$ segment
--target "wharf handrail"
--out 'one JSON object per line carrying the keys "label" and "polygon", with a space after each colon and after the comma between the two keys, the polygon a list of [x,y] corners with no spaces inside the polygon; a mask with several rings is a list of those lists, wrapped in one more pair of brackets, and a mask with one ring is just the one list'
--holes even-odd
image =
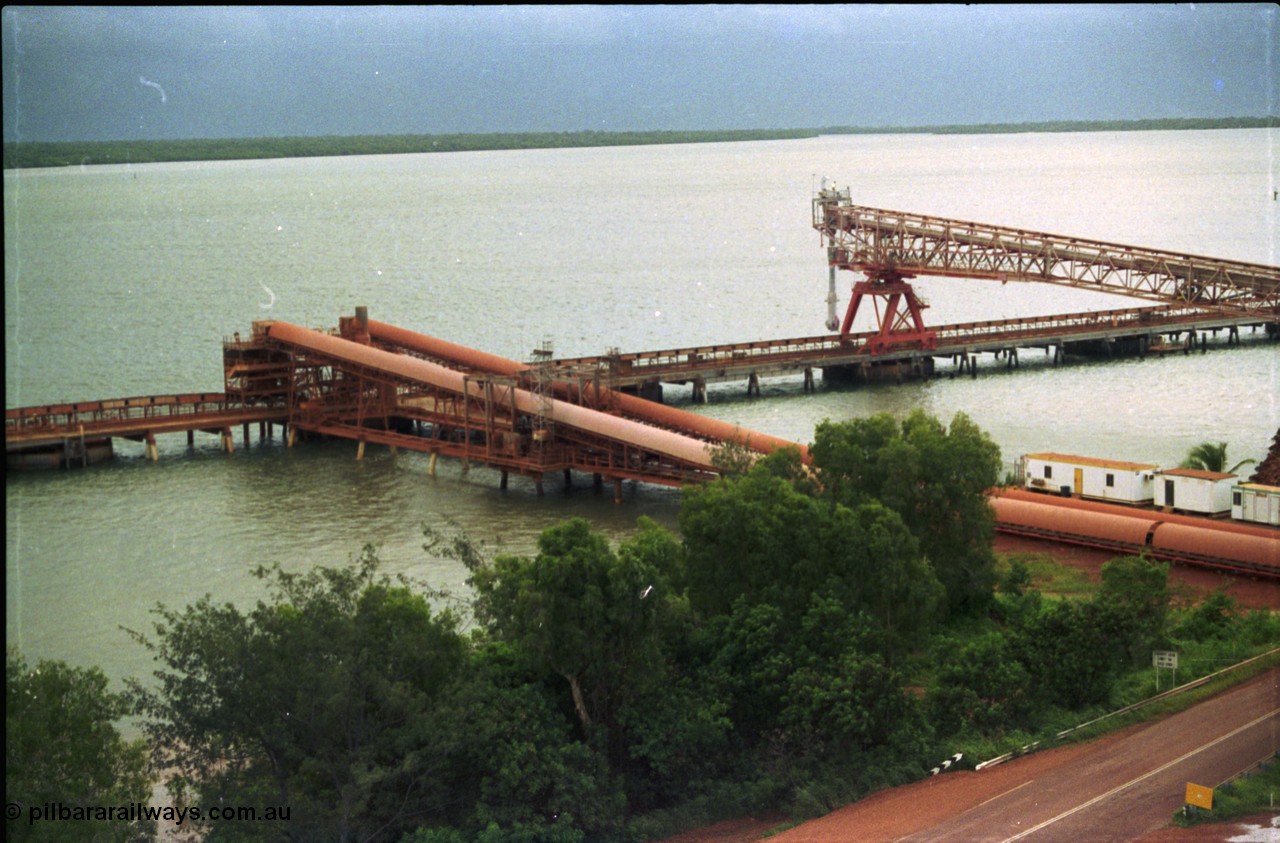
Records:
{"label": "wharf handrail", "polygon": [[1012,339],[1025,339],[1031,332],[1049,330],[1068,332],[1112,329],[1116,331],[1147,327],[1153,333],[1160,333],[1190,323],[1198,323],[1210,319],[1221,320],[1230,324],[1257,321],[1257,317],[1236,315],[1223,316],[1197,307],[1170,305],[1158,308],[1137,308],[987,322],[941,327],[937,329],[939,343],[967,338],[986,339],[1005,337]]}
{"label": "wharf handrail", "polygon": [[[616,366],[619,373],[633,376],[690,366],[713,367],[719,363],[738,366],[752,362],[770,362],[808,355],[831,355],[843,351],[854,352],[878,332],[865,332],[843,336],[835,334],[789,339],[722,344],[674,349],[554,360],[554,368],[593,366],[603,370]],[[1078,332],[1113,329],[1149,328],[1152,333],[1210,319],[1220,319],[1233,324],[1259,318],[1237,314],[1225,315],[1187,304],[1168,304],[1154,307],[1138,307],[1057,315],[1035,316],[938,326],[935,330],[940,345],[998,339],[1025,340],[1045,331]]]}
{"label": "wharf handrail", "polygon": [[190,393],[184,394],[141,396],[94,401],[62,403],[14,408],[5,410],[6,430],[27,430],[55,429],[150,418],[161,418],[240,409],[238,403],[230,401],[225,393]]}

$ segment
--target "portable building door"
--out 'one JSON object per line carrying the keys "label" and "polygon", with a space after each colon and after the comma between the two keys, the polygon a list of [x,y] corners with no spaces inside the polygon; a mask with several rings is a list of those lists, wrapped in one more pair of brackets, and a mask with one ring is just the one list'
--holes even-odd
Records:
{"label": "portable building door", "polygon": [[1074,494],[1078,496],[1083,495],[1084,485],[1084,472],[1083,468],[1077,467],[1074,470]]}
{"label": "portable building door", "polygon": [[1166,479],[1164,482],[1164,487],[1165,495],[1164,506],[1171,507],[1175,506],[1175,489],[1176,485],[1174,481],[1170,479]]}

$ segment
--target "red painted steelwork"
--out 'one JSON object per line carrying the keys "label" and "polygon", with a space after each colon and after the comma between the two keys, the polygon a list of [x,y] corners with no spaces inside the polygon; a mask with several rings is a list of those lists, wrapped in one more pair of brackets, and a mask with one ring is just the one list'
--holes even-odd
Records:
{"label": "red painted steelwork", "polygon": [[1057,535],[1074,538],[1076,542],[1111,549],[1122,549],[1139,553],[1145,546],[1147,537],[1155,521],[1146,519],[1055,506],[1051,504],[1023,501],[997,497],[992,500],[999,524],[1012,532],[1022,531],[1030,535]]}
{"label": "red painted steelwork", "polygon": [[[451,393],[482,398],[481,385],[471,381],[463,373],[426,360],[404,356],[283,322],[274,322],[267,326],[266,333],[271,340],[311,351],[336,361],[369,368],[411,383],[419,383]],[[583,430],[608,439],[662,454],[699,469],[713,471],[708,442],[550,398],[545,408],[556,423]],[[514,389],[513,402],[519,411],[533,415],[544,414],[544,405],[540,398],[523,389]]]}
{"label": "red painted steelwork", "polygon": [[[624,416],[719,442],[734,442],[753,451],[766,454],[782,448],[796,448],[805,464],[811,463],[808,447],[788,440],[741,428],[725,422],[612,390],[601,386],[598,390],[600,405],[614,408]],[[433,358],[461,365],[474,370],[512,377],[527,375],[530,370],[528,365],[375,320],[369,320],[368,331],[374,340],[391,344]],[[553,389],[560,398],[581,403],[582,396],[577,385],[562,381],[553,383]]]}
{"label": "red painted steelwork", "polygon": [[468,369],[511,377],[518,377],[528,371],[529,366],[509,359],[379,321],[370,319],[367,326],[370,337],[375,340],[408,349],[428,357],[459,364]]}
{"label": "red painted steelwork", "polygon": [[287,416],[281,407],[242,406],[222,393],[195,393],[174,395],[145,396],[8,409],[5,415],[5,439],[8,450],[57,442],[67,435],[139,438],[151,435],[202,430],[214,432],[249,423],[281,423]]}
{"label": "red painted steelwork", "polygon": [[1280,540],[1280,531],[1266,525],[1211,519],[1205,517],[1163,512],[1156,509],[1130,505],[1080,499],[1075,497],[1062,497],[1020,488],[1006,488],[994,493],[998,497],[1052,505],[1056,507],[1087,510],[1144,519],[1154,522],[1175,523],[1227,533],[1236,533]]}
{"label": "red painted steelwork", "polygon": [[[928,330],[924,324],[922,311],[926,306],[915,293],[911,285],[899,273],[888,271],[873,279],[857,282],[840,331],[842,338],[849,337],[854,319],[864,298],[872,298],[880,329],[865,342],[864,350],[873,355],[879,355],[893,348],[916,348],[930,351],[937,347],[937,332]],[[879,304],[880,298],[886,299],[882,313]],[[906,312],[898,312],[901,304],[906,306]]]}
{"label": "red painted steelwork", "polygon": [[824,187],[813,200],[813,224],[827,245],[830,266],[875,274],[887,270],[913,275],[1051,283],[1171,303],[1184,302],[1228,312],[1254,314],[1273,319],[1280,314],[1280,267],[1242,262],[959,220],[853,205],[849,191]]}
{"label": "red painted steelwork", "polygon": [[998,490],[989,497],[997,518],[997,529],[1003,532],[1133,554],[1143,553],[1161,559],[1223,569],[1272,578],[1280,578],[1280,531],[1202,518],[1162,513],[1157,511],[1055,497],[1017,490]]}
{"label": "red painted steelwork", "polygon": [[935,326],[936,347],[926,352],[907,343],[877,357],[865,351],[878,332],[861,332],[844,336],[837,334],[605,355],[555,360],[556,368],[596,369],[613,384],[635,385],[650,382],[681,383],[700,378],[707,382],[747,378],[752,371],[760,375],[797,373],[806,368],[823,368],[877,362],[908,362],[924,357],[951,357],[1026,348],[1046,348],[1050,346],[1125,337],[1153,339],[1162,335],[1216,331],[1263,324],[1242,316],[1222,316],[1184,305],[1088,312]]}
{"label": "red painted steelwork", "polygon": [[1280,534],[1270,538],[1220,531],[1215,531],[1174,523],[1163,523],[1153,536],[1153,552],[1174,555],[1189,559],[1228,559],[1255,563],[1271,567],[1280,576]]}

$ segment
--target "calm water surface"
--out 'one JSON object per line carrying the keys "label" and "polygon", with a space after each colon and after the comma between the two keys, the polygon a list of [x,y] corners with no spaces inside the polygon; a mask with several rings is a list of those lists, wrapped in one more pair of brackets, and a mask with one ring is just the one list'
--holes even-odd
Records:
{"label": "calm water surface", "polygon": [[[806,141],[94,167],[4,174],[6,406],[222,388],[221,339],[264,317],[326,327],[361,304],[376,318],[521,360],[546,339],[564,356],[823,333],[827,271],[808,205],[818,178],[830,175],[863,204],[1257,262],[1280,264],[1280,134],[1274,130],[1033,135],[825,137]],[[644,514],[674,527],[680,494],[656,487],[631,487],[621,507],[583,483],[566,495],[552,482],[544,499],[522,480],[499,492],[495,473],[443,461],[432,479],[424,456],[373,450],[359,463],[352,443],[328,443],[289,450],[255,435],[251,447],[223,456],[212,438],[160,437],[161,462],[145,462],[139,444],[118,442],[115,462],[81,471],[9,476],[6,483],[6,639],[29,656],[100,665],[115,679],[147,676],[152,665],[121,627],[144,629],[156,602],[179,607],[204,594],[248,605],[265,593],[249,570],[271,560],[293,570],[345,563],[367,543],[379,544],[388,569],[461,590],[465,572],[422,551],[419,524],[452,521],[495,551],[529,552],[543,527],[578,514],[619,538]],[[766,381],[764,400],[747,400],[744,385],[717,385],[699,412],[807,442],[817,421],[924,409],[946,420],[963,410],[991,434],[1008,461],[1029,450],[1053,450],[1171,464],[1204,439],[1227,440],[1232,459],[1261,458],[1280,424],[1280,356],[1275,345],[1249,344],[1238,351],[1053,367],[1029,351],[1014,374],[985,359],[978,378],[801,393],[798,380]],[[1130,301],[1051,287],[921,278],[934,324],[1130,305]],[[669,401],[687,404],[688,394],[670,388]]]}

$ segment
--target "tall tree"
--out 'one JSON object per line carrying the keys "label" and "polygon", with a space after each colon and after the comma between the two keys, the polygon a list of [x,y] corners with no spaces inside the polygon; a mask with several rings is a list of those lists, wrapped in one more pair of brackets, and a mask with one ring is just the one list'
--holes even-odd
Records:
{"label": "tall tree", "polygon": [[447,695],[431,727],[451,733],[453,795],[466,817],[453,826],[470,832],[464,839],[575,841],[605,837],[623,824],[628,800],[602,754],[578,736],[578,722],[564,711],[562,688],[530,672],[526,659],[505,642],[480,641],[463,676]]}
{"label": "tall tree", "polygon": [[849,506],[876,499],[895,512],[920,543],[920,548],[946,590],[947,607],[953,612],[966,613],[983,609],[990,600],[995,580],[993,551],[994,515],[984,493],[996,484],[1001,461],[997,445],[963,413],[955,415],[949,429],[919,409],[898,425],[886,414],[839,423],[827,421],[818,426],[812,451],[819,479],[831,499]]}
{"label": "tall tree", "polygon": [[534,666],[564,679],[579,721],[587,734],[596,723],[608,729],[615,755],[621,738],[617,715],[627,700],[647,689],[660,675],[661,643],[660,626],[670,600],[675,596],[671,584],[678,546],[652,521],[642,522],[640,533],[616,554],[604,536],[592,530],[587,520],[577,518],[545,530],[538,540],[539,553],[533,558],[504,555],[475,569],[470,580],[476,592],[476,615],[497,639],[508,642]]}
{"label": "tall tree", "polygon": [[724,679],[724,695],[737,742],[750,748],[742,757],[753,760],[770,780],[800,786],[822,778],[837,781],[838,796],[847,801],[874,787],[896,782],[907,767],[918,774],[920,758],[931,732],[918,699],[905,691],[903,677],[885,660],[887,634],[861,612],[853,612],[837,598],[813,594],[804,613],[788,620],[776,606],[737,601],[730,614],[716,617],[710,624],[720,645],[713,667]]}
{"label": "tall tree", "polygon": [[945,733],[955,732],[969,724],[985,732],[999,732],[1027,727],[1032,707],[1032,683],[1028,671],[1018,659],[1010,637],[1002,632],[992,631],[965,641],[945,639],[939,643],[935,661],[938,666],[935,683],[927,698],[937,726]]}
{"label": "tall tree", "polygon": [[730,614],[739,600],[749,605],[768,604],[782,611],[784,622],[796,628],[815,595],[834,598],[850,612],[861,612],[888,633],[894,650],[909,646],[931,623],[942,592],[934,572],[920,554],[919,544],[896,513],[869,498],[850,507],[814,496],[807,479],[797,482],[778,475],[767,461],[740,478],[726,478],[687,491],[679,520],[685,543],[689,598],[694,608],[707,615]]}
{"label": "tall tree", "polygon": [[91,818],[83,820],[32,822],[32,810],[46,811],[52,805],[77,810],[128,806],[149,801],[151,789],[145,742],[123,740],[115,724],[131,710],[124,696],[107,691],[107,677],[97,668],[77,668],[60,661],[41,661],[32,669],[21,656],[11,650],[6,659],[6,840],[14,841],[141,841],[153,838],[154,821]]}
{"label": "tall tree", "polygon": [[1101,571],[1101,586],[1094,600],[1102,612],[1103,622],[1109,627],[1111,645],[1121,653],[1121,661],[1127,659],[1135,665],[1145,663],[1150,657],[1150,651],[1162,642],[1167,628],[1170,599],[1168,581],[1168,564],[1137,556],[1115,558],[1104,564]]}
{"label": "tall tree", "polygon": [[451,615],[434,616],[424,598],[376,574],[377,558],[368,548],[356,565],[341,569],[319,568],[305,575],[284,572],[278,567],[259,569],[258,575],[271,581],[274,595],[248,612],[204,598],[181,611],[160,607],[152,638],[136,635],[160,661],[156,688],[134,686],[159,767],[174,770],[177,781],[193,788],[201,802],[286,807],[290,815],[275,823],[215,822],[209,830],[219,839],[260,839],[265,834],[291,840],[389,840],[426,822],[453,819],[459,809],[448,785],[453,729],[436,729],[436,708],[464,664],[465,650]]}

